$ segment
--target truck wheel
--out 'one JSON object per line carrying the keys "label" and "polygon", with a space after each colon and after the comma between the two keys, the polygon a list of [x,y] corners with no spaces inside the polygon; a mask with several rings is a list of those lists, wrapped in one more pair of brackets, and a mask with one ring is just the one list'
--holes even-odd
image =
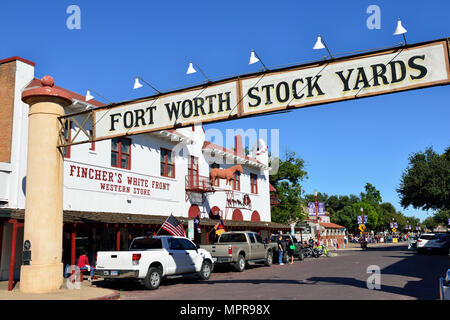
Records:
{"label": "truck wheel", "polygon": [[273,262],[273,255],[271,251],[268,251],[267,254],[265,262],[266,267],[267,266],[271,266]]}
{"label": "truck wheel", "polygon": [[159,286],[161,282],[162,277],[162,273],[160,268],[150,267],[152,268],[149,268],[148,272],[145,278],[144,279],[144,285],[146,289],[153,290],[157,289]]}
{"label": "truck wheel", "polygon": [[298,259],[299,261],[303,261],[304,259],[304,254],[301,250],[298,256]]}
{"label": "truck wheel", "polygon": [[203,261],[201,269],[199,273],[199,275],[200,279],[204,280],[208,280],[210,278],[211,272],[211,263],[210,263],[207,261]]}
{"label": "truck wheel", "polygon": [[242,272],[246,269],[245,268],[246,263],[245,259],[243,255],[239,255],[237,260],[234,266],[235,271]]}

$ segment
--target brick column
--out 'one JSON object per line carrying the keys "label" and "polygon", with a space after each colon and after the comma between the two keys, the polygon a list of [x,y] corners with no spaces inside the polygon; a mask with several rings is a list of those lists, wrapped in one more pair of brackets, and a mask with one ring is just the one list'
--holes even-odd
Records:
{"label": "brick column", "polygon": [[56,291],[61,287],[63,280],[62,247],[63,221],[63,155],[57,147],[61,128],[58,118],[64,114],[64,107],[71,104],[71,98],[66,92],[54,87],[53,77],[45,76],[41,81],[42,86],[24,90],[22,94],[22,100],[30,105],[29,116],[27,168],[24,241],[29,240],[31,244],[31,263],[21,267],[20,290],[26,293],[44,293]]}

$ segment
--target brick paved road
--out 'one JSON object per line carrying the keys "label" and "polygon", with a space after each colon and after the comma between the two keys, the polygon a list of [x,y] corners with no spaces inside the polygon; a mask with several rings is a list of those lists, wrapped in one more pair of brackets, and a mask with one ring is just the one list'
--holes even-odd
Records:
{"label": "brick paved road", "polygon": [[[292,265],[275,265],[268,267],[258,265],[252,266],[241,274],[223,268],[216,270],[208,281],[197,281],[193,279],[180,279],[166,280],[157,291],[146,291],[138,284],[108,284],[107,286],[121,291],[121,298],[126,300],[135,299],[141,300],[152,299],[220,300],[259,299],[291,300],[306,299],[345,299],[396,300],[419,299],[431,300],[439,298],[438,279],[450,266],[449,257],[445,255],[419,255],[407,250],[405,246],[373,248],[366,251],[341,251],[334,257],[309,258],[302,261],[297,261]],[[378,265],[381,270],[381,290],[367,290],[367,279],[370,275],[366,271],[369,265]]]}

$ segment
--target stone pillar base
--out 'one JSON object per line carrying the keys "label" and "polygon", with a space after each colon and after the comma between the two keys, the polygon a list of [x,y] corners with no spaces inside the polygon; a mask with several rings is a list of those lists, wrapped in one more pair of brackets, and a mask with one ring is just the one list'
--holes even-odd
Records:
{"label": "stone pillar base", "polygon": [[48,293],[58,291],[61,287],[63,283],[63,263],[58,263],[56,264],[40,265],[36,265],[22,266],[21,269],[20,287],[20,291],[24,293]]}

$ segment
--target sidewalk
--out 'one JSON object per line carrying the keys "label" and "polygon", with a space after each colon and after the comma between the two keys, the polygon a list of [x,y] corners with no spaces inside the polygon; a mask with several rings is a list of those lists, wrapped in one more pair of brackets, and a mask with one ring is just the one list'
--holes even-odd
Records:
{"label": "sidewalk", "polygon": [[0,281],[0,300],[114,300],[120,298],[120,292],[103,288],[99,288],[87,281],[86,280],[81,283],[80,289],[68,289],[66,285],[66,278],[64,281],[62,288],[58,291],[53,293],[37,294],[26,294],[20,292],[20,283],[18,282],[14,285],[13,291],[8,291],[8,281]]}
{"label": "sidewalk", "polygon": [[[398,243],[369,243],[368,246],[369,249],[372,248],[391,247],[396,246],[407,246],[408,244],[408,242],[402,242]],[[348,243],[345,248],[340,248],[336,250],[335,251],[333,247],[332,249],[329,248],[331,251],[336,252],[347,250],[362,250],[360,244],[358,243]]]}

